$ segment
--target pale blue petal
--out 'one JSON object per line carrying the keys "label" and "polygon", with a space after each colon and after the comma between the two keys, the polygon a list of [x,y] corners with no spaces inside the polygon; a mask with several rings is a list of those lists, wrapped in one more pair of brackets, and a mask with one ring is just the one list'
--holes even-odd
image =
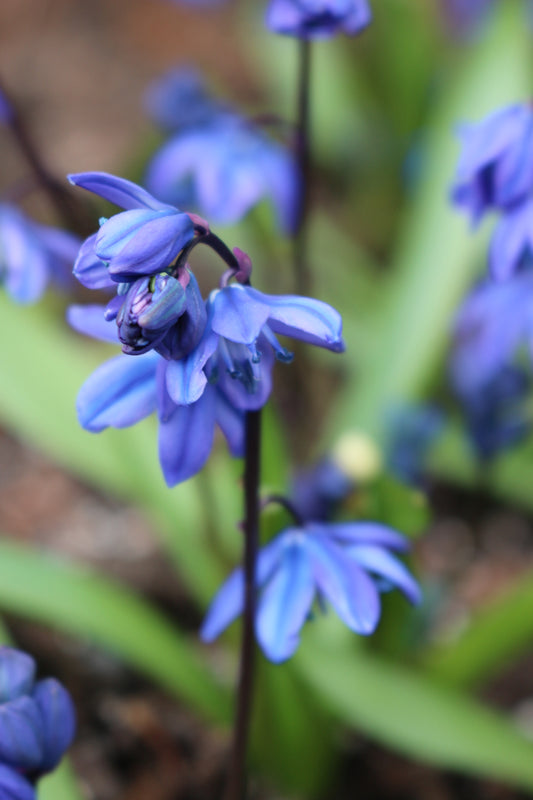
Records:
{"label": "pale blue petal", "polygon": [[420,587],[408,570],[405,565],[383,548],[369,545],[357,545],[346,548],[346,552],[352,557],[366,570],[384,578],[402,591],[413,604],[418,604],[422,598]]}
{"label": "pale blue petal", "polygon": [[87,172],[68,175],[68,179],[71,184],[81,187],[100,196],[123,209],[143,209],[164,210],[170,207],[159,201],[141,187],[129,181],[104,172]]}
{"label": "pale blue petal", "polygon": [[102,364],[81,387],[77,401],[77,412],[81,426],[93,432],[99,432],[108,427],[124,428],[136,423],[153,412],[156,406],[156,388],[155,373],[160,357],[154,351],[136,357],[121,355]]}
{"label": "pale blue petal", "polygon": [[108,267],[102,260],[97,257],[95,252],[97,233],[96,233],[86,239],[81,246],[73,268],[73,275],[86,287],[92,289],[101,289],[116,286],[116,282],[110,277]]}
{"label": "pale blue petal", "polygon": [[498,280],[504,280],[510,277],[521,265],[522,260],[527,256],[533,256],[533,202],[529,201],[528,203],[522,203],[512,210],[503,212],[494,230],[491,240],[489,258],[490,269],[494,278]]}
{"label": "pale blue petal", "polygon": [[[205,642],[211,642],[242,613],[244,605],[244,581],[242,567],[234,570],[218,591],[211,604],[200,631],[200,638]],[[256,570],[256,583],[258,587],[267,581],[278,563],[280,554],[284,547],[283,537],[278,537],[261,549],[258,555]]]}
{"label": "pale blue petal", "polygon": [[204,371],[205,364],[217,348],[218,336],[206,329],[206,333],[196,348],[185,358],[178,360],[170,360],[166,372],[166,383],[169,394],[173,401],[179,405],[185,405],[196,402],[201,396],[205,389],[207,382],[207,378]]}
{"label": "pale blue petal", "polygon": [[104,316],[105,310],[105,306],[93,304],[88,306],[74,305],[70,306],[67,310],[67,320],[71,327],[80,333],[100,340],[110,342],[114,344],[119,344],[117,326],[115,321],[107,321]]}
{"label": "pale blue petal", "polygon": [[301,629],[309,615],[315,592],[312,568],[307,550],[298,541],[286,542],[281,557],[281,563],[266,586],[259,600],[256,618],[256,633],[258,641],[266,656],[275,663],[279,663],[289,658],[297,648]]}
{"label": "pale blue petal", "polygon": [[10,296],[20,304],[29,304],[37,301],[44,291],[48,277],[48,257],[45,250],[39,241],[30,224],[18,210],[8,206],[2,206],[0,210],[0,275]]}
{"label": "pale blue petal", "polygon": [[269,317],[270,313],[268,298],[255,290],[238,284],[234,284],[211,293],[209,302],[212,314],[211,323],[213,331],[233,342],[248,344],[255,342]]}
{"label": "pale blue petal", "polygon": [[378,590],[370,577],[339,547],[330,542],[327,536],[306,535],[306,547],[312,560],[314,579],[319,590],[335,609],[342,621],[354,632],[364,635],[373,633],[379,620],[380,612],[380,602]]}
{"label": "pale blue petal", "polygon": [[276,333],[294,338],[315,345],[339,352],[344,351],[344,343],[342,339],[342,319],[340,315],[334,308],[323,302],[315,299],[296,296],[282,296],[262,295],[252,288],[250,292],[253,296],[260,295],[263,301],[269,304],[270,310],[268,325]]}
{"label": "pale blue petal", "polygon": [[272,373],[274,361],[274,356],[272,348],[261,336],[258,342],[258,349],[261,354],[260,362],[256,366],[258,378],[251,385],[231,376],[219,359],[219,367],[218,386],[233,406],[241,411],[259,410],[265,405],[269,398],[272,388]]}
{"label": "pale blue petal", "polygon": [[375,545],[389,548],[403,553],[409,549],[409,542],[407,538],[392,528],[382,523],[367,521],[331,523],[319,526],[308,526],[312,530],[319,530],[342,543],[364,544]]}
{"label": "pale blue petal", "polygon": [[170,487],[187,480],[201,470],[209,456],[213,445],[215,421],[215,388],[208,386],[198,401],[189,405],[176,405],[174,411],[159,422],[159,459],[166,483]]}

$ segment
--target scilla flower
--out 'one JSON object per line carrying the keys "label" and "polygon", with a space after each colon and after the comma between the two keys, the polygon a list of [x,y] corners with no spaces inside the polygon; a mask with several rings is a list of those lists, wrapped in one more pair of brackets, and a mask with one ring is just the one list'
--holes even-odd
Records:
{"label": "scilla flower", "polygon": [[142,188],[131,182],[103,172],[89,172],[69,175],[70,182],[96,194],[126,210],[102,221],[99,232],[87,239],[80,252],[73,271],[79,281],[90,288],[98,288],[118,282],[131,282],[142,276],[153,275],[166,271],[181,251],[194,237],[194,226],[189,216],[173,206],[158,201]]}
{"label": "scilla flower", "polygon": [[34,222],[15,206],[8,204],[0,204],[0,283],[15,302],[23,304],[34,303],[40,298],[50,280],[63,284],[67,280],[80,245],[79,239],[72,234],[55,228]]}
{"label": "scilla flower", "polygon": [[452,196],[456,205],[464,207],[476,223],[488,210],[495,209],[506,212],[525,200],[533,189],[533,109],[526,104],[511,106],[498,111],[476,124],[464,126],[458,131],[463,143]]}
{"label": "scilla flower", "polygon": [[225,107],[211,96],[207,89],[200,73],[191,67],[181,67],[172,69],[149,86],[145,98],[145,106],[148,113],[159,126],[170,133],[176,133],[188,129],[201,127],[212,122],[215,116],[225,111]]}
{"label": "scilla flower", "polygon": [[51,678],[35,682],[35,663],[30,656],[8,647],[0,647],[0,789],[4,790],[0,796],[15,800],[34,800],[33,786],[36,780],[56,767],[73,739],[75,727],[75,713],[69,694],[59,682]]}
{"label": "scilla flower", "polygon": [[[401,589],[412,603],[420,601],[420,589],[405,566],[389,550],[404,552],[408,546],[404,536],[385,526],[374,522],[310,523],[298,527],[292,527],[282,532],[260,551],[257,562],[256,579],[258,598],[255,626],[257,639],[267,658],[276,663],[289,659],[298,646],[301,629],[311,614],[314,604],[318,609],[326,602],[331,604],[342,621],[355,633],[368,636],[376,629],[380,614],[379,580]],[[244,598],[243,569],[236,569],[222,586],[211,605],[201,630],[203,641],[211,642],[234,620],[242,613]]]}
{"label": "scilla flower", "polygon": [[146,175],[146,184],[151,192],[166,203],[190,204],[213,223],[225,225],[237,222],[254,206],[263,199],[269,199],[274,206],[280,227],[289,233],[294,227],[296,202],[299,188],[299,176],[294,159],[290,152],[251,123],[236,114],[224,113],[213,116],[209,123],[181,131],[162,146],[150,162]]}
{"label": "scilla flower", "polygon": [[370,22],[372,18],[370,7],[368,0],[271,0],[267,11],[266,24],[274,32],[307,39],[318,38],[326,38],[339,33],[354,35],[363,30]]}

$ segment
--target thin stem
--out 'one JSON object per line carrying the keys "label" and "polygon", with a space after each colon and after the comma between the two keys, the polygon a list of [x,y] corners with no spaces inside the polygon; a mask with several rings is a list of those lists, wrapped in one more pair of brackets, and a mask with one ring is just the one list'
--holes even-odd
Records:
{"label": "thin stem", "polygon": [[298,218],[294,241],[293,255],[296,290],[298,294],[309,295],[311,288],[311,279],[308,262],[308,221],[310,202],[309,196],[311,164],[310,95],[311,63],[311,41],[302,38],[299,42],[299,69],[297,99],[297,127],[296,154],[300,175],[300,188],[298,202]]}
{"label": "thin stem", "polygon": [[48,195],[62,220],[67,226],[81,235],[86,235],[93,229],[93,225],[81,208],[78,201],[73,198],[65,183],[58,180],[48,169],[35,142],[31,136],[11,97],[0,79],[0,91],[7,101],[10,111],[6,122],[22,154],[32,171],[38,183]]}
{"label": "thin stem", "polygon": [[199,245],[207,245],[227,264],[230,269],[236,272],[239,270],[239,263],[236,257],[223,241],[215,234],[210,231],[206,232],[202,231],[196,236],[191,241],[181,252],[175,266],[175,271],[184,266],[192,251]]}
{"label": "thin stem", "polygon": [[245,472],[244,477],[245,516],[244,527],[244,574],[245,578],[243,628],[236,713],[228,779],[224,800],[243,800],[246,792],[246,759],[251,717],[255,653],[254,630],[256,599],[256,585],[255,579],[259,534],[259,489],[260,467],[261,411],[249,411],[246,416]]}

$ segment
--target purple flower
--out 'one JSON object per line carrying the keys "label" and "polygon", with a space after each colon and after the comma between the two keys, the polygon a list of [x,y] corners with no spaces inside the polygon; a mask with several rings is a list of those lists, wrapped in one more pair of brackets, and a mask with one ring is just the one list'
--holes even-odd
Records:
{"label": "purple flower", "polygon": [[492,276],[498,280],[505,280],[524,266],[533,265],[533,199],[529,198],[504,211],[493,232],[490,246],[489,263]]}
{"label": "purple flower", "polygon": [[166,202],[185,204],[196,209],[213,223],[225,225],[237,222],[254,206],[266,197],[274,204],[280,228],[288,232],[294,229],[297,217],[299,177],[294,158],[285,148],[265,135],[253,125],[234,114],[220,114],[214,116],[211,123],[182,131],[165,143],[152,159],[147,169],[146,184],[152,193]]}
{"label": "purple flower", "polygon": [[12,768],[0,764],[0,796],[4,800],[36,800],[36,796],[35,789],[29,781]]}
{"label": "purple flower", "polygon": [[427,458],[431,447],[435,440],[442,431],[444,424],[443,414],[439,409],[429,406],[414,406],[401,409],[391,417],[389,428],[389,442],[387,456],[387,463],[392,472],[403,482],[414,485],[421,485],[424,481],[424,475]]}
{"label": "purple flower", "polygon": [[371,22],[372,16],[368,0],[271,0],[266,15],[266,24],[274,32],[306,39],[321,38],[327,38],[339,33],[354,35],[360,32]]}
{"label": "purple flower", "polygon": [[[123,354],[102,364],[83,385],[78,395],[77,411],[80,424],[89,431],[99,432],[108,427],[124,428],[134,424],[156,411],[159,419],[159,459],[167,485],[173,486],[188,479],[202,469],[212,449],[216,425],[220,427],[227,441],[231,454],[236,458],[244,455],[244,413],[233,405],[221,386],[209,384],[195,402],[181,405],[174,402],[168,393],[166,373],[170,365],[177,362],[167,360],[152,350],[135,358]],[[117,342],[117,330],[115,325],[105,321],[102,306],[74,307],[69,308],[69,322],[77,330],[87,335],[113,342]],[[269,374],[264,379],[270,387]]]}
{"label": "purple flower", "polygon": [[146,109],[153,120],[163,129],[172,133],[188,129],[201,127],[212,122],[215,116],[225,111],[224,106],[211,97],[199,72],[191,67],[178,67],[171,70],[152,84],[146,93],[145,102]]}
{"label": "purple flower", "polygon": [[[165,272],[181,251],[194,237],[194,226],[189,216],[174,207],[158,201],[142,188],[129,181],[102,172],[88,172],[68,176],[70,182],[92,192],[127,210],[102,222],[99,232],[86,240],[74,268],[75,275],[84,285],[95,288],[119,282],[134,281],[140,277]],[[106,283],[104,268],[108,273]]]}
{"label": "purple flower", "polygon": [[170,396],[177,405],[195,402],[201,395],[209,381],[217,381],[234,405],[241,410],[258,409],[264,405],[270,392],[270,380],[265,379],[270,370],[261,368],[272,363],[272,355],[284,362],[292,361],[292,355],[277,341],[276,334],[289,336],[337,352],[343,352],[342,320],[337,311],[325,303],[314,299],[295,296],[274,296],[264,294],[248,286],[234,284],[212,292],[208,302],[207,322],[204,334],[197,347],[184,359],[170,361],[166,373],[166,385]]}
{"label": "purple flower", "polygon": [[0,89],[0,123],[6,123],[10,122],[13,116],[13,109],[8,99]]}
{"label": "purple flower", "polygon": [[533,187],[533,109],[528,105],[514,105],[498,111],[476,124],[462,127],[459,132],[462,139],[462,149],[455,184],[452,191],[452,198],[455,204],[466,208],[475,223],[490,209],[508,210],[527,199]]}
{"label": "purple flower", "polygon": [[7,797],[12,797],[18,800],[30,800],[33,796],[28,790],[24,782],[13,776],[12,769],[32,782],[42,775],[54,769],[71,743],[75,729],[75,714],[70,695],[59,682],[52,678],[35,682],[35,663],[30,656],[8,647],[0,647],[0,764],[4,769],[0,769],[0,786],[6,786]]}
{"label": "purple flower", "polygon": [[[400,588],[412,603],[420,601],[420,589],[406,568],[389,550],[402,551],[407,550],[407,540],[396,531],[375,522],[346,522],[326,524],[311,523],[285,530],[261,550],[258,557],[256,576],[258,599],[255,626],[257,639],[267,658],[276,663],[289,659],[298,646],[301,627],[310,616],[315,599],[321,607],[325,600],[332,605],[340,618],[355,633],[369,635],[376,629],[380,614],[379,581]],[[243,569],[236,569],[218,592],[202,625],[201,638],[210,643],[234,620],[242,613],[244,598]]]}
{"label": "purple flower", "polygon": [[70,272],[80,245],[79,239],[70,233],[34,222],[14,206],[0,203],[0,282],[12,298],[19,303],[24,304],[34,303],[41,297],[49,280],[53,279],[60,283],[65,283]]}
{"label": "purple flower", "polygon": [[453,31],[460,35],[467,35],[475,31],[481,22],[483,22],[488,13],[494,6],[494,0],[441,0],[442,11]]}

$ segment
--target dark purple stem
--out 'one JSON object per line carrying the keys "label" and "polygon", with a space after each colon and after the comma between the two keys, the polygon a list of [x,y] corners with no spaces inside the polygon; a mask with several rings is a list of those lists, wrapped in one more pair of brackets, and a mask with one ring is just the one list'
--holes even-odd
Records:
{"label": "dark purple stem", "polygon": [[244,487],[245,509],[244,532],[244,564],[245,586],[243,628],[241,647],[239,680],[235,721],[227,784],[223,800],[243,800],[246,793],[246,763],[252,706],[255,652],[254,628],[256,601],[255,575],[259,540],[259,489],[260,469],[261,411],[249,411],[246,415],[246,433]]}
{"label": "dark purple stem", "polygon": [[233,253],[221,239],[215,234],[210,231],[200,230],[197,229],[197,235],[181,252],[177,260],[175,267],[175,271],[184,266],[194,248],[201,244],[209,246],[228,266],[232,270],[238,272],[240,267],[237,259]]}
{"label": "dark purple stem", "polygon": [[68,188],[49,171],[40,153],[12,99],[0,79],[0,91],[5,97],[10,109],[10,113],[6,122],[21,152],[39,184],[48,195],[56,210],[66,226],[81,235],[88,235],[94,228],[93,223],[78,202],[72,195]]}
{"label": "dark purple stem", "polygon": [[297,227],[294,237],[294,246],[293,255],[296,290],[299,295],[309,295],[311,290],[311,279],[308,263],[308,221],[310,202],[309,192],[311,167],[310,150],[311,135],[310,124],[310,90],[311,68],[311,41],[304,39],[298,41],[299,51],[299,68],[297,102],[297,121],[296,156],[301,178],[298,205]]}

